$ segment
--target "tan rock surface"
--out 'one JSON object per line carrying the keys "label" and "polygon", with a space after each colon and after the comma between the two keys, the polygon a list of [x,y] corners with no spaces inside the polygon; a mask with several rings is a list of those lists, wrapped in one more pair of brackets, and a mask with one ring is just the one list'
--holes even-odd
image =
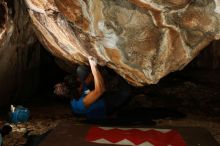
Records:
{"label": "tan rock surface", "polygon": [[220,18],[219,0],[205,0],[201,1],[183,0],[119,0],[121,1],[113,0],[25,0],[29,9],[29,13],[39,39],[53,55],[61,59],[70,63],[87,63],[87,57],[90,55],[97,57],[100,65],[105,65],[113,69],[119,74],[132,84],[136,86],[140,86],[157,83],[160,79],[169,73],[183,68],[206,46],[214,39],[219,39],[220,33],[219,22]]}

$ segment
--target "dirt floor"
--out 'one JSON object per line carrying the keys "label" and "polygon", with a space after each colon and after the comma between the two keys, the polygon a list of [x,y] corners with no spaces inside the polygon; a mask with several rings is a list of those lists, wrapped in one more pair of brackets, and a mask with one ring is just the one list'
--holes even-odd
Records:
{"label": "dirt floor", "polygon": [[[122,117],[129,117],[137,120],[126,121],[132,125],[145,125],[170,126],[193,127],[204,127],[209,130],[215,139],[220,143],[220,94],[219,85],[207,85],[190,80],[175,78],[168,78],[161,81],[159,84],[150,86],[143,88],[135,88],[132,99],[120,112]],[[46,98],[40,97],[31,101],[26,105],[31,111],[31,117],[27,123],[13,125],[13,132],[4,138],[4,146],[37,145],[38,141],[33,140],[35,136],[42,135],[54,128],[57,124],[69,119],[73,120],[77,123],[81,123],[85,119],[74,117],[69,107],[68,101],[62,99],[58,99],[51,96]],[[6,116],[2,116],[0,122],[1,127],[6,120]]]}

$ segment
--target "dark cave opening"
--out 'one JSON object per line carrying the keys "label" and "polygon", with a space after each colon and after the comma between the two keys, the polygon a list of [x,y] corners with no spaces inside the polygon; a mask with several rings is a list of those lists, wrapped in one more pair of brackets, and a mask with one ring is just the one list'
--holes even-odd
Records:
{"label": "dark cave opening", "polygon": [[64,77],[69,73],[60,68],[58,64],[56,62],[57,58],[56,58],[49,53],[42,45],[41,48],[41,53],[40,70],[38,87],[32,96],[31,94],[30,96],[25,98],[23,103],[21,103],[21,101],[18,96],[17,101],[16,100],[15,104],[23,104],[30,103],[30,105],[33,104],[38,104],[39,106],[42,104],[47,103],[45,104],[50,104],[50,100],[52,102],[51,100],[54,95],[53,91],[54,89],[54,85],[60,82],[63,82]]}

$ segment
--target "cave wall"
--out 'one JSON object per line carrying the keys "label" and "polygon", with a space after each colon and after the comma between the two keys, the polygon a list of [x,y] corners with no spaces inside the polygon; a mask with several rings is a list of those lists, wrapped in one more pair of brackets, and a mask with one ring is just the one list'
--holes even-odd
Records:
{"label": "cave wall", "polygon": [[215,69],[219,70],[220,68],[220,41],[214,41],[213,44],[213,52],[212,50],[213,57],[210,57],[213,63],[212,64],[212,68]]}
{"label": "cave wall", "polygon": [[0,86],[1,84],[0,91],[0,106],[9,104],[17,98],[17,97],[22,98],[27,97],[34,93],[38,86],[38,79],[40,60],[40,47],[41,47],[34,34],[33,29],[30,23],[30,19],[28,15],[23,1],[13,1],[7,0],[0,2]]}
{"label": "cave wall", "polygon": [[193,61],[191,65],[190,63],[191,67],[191,68],[195,69],[211,71],[215,71],[217,72],[220,68],[220,41],[214,41],[210,43],[201,53],[202,54],[199,54]]}
{"label": "cave wall", "polygon": [[201,83],[207,86],[208,87],[212,87],[219,88],[220,82],[220,75],[219,77],[220,71],[220,41],[213,41],[191,62],[182,70],[174,73],[176,75],[177,75],[185,80],[191,81],[197,83]]}

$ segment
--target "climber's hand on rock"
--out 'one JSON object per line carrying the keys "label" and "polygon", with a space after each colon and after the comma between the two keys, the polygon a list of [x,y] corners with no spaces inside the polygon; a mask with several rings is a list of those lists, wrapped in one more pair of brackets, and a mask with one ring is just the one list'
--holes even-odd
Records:
{"label": "climber's hand on rock", "polygon": [[97,59],[91,56],[89,56],[88,59],[91,66],[97,66]]}

